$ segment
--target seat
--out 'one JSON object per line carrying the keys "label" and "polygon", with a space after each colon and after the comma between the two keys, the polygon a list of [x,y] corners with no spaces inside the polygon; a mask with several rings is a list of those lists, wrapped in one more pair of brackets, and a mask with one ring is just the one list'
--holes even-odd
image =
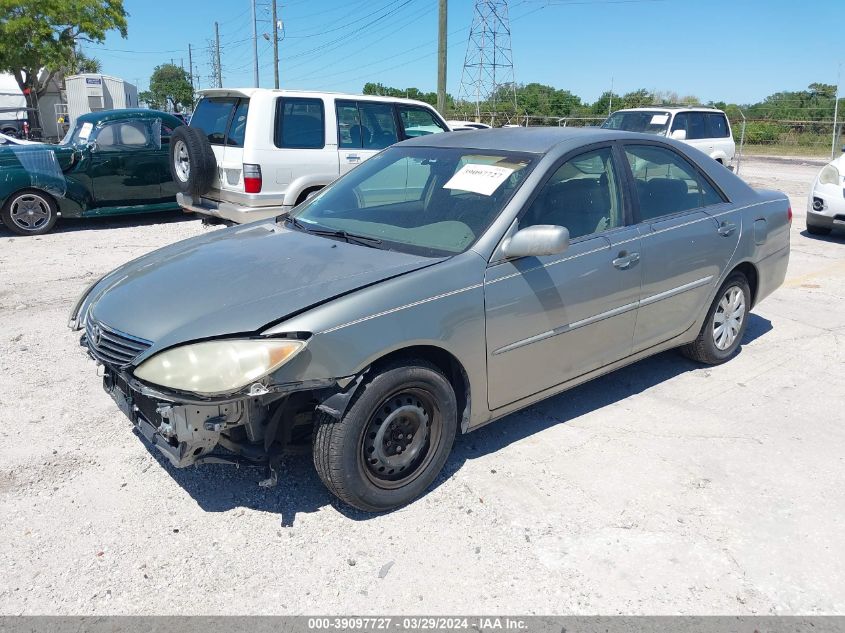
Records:
{"label": "seat", "polygon": [[644,211],[647,217],[657,217],[691,208],[689,197],[688,185],[684,180],[672,178],[653,178],[645,183],[645,187],[640,187],[641,202],[645,207]]}
{"label": "seat", "polygon": [[581,178],[565,181],[548,187],[543,195],[535,202],[536,210],[532,215],[531,224],[551,224],[567,227],[572,239],[596,232],[604,219],[610,220],[610,202],[607,187],[603,186],[599,179],[589,178]]}
{"label": "seat", "polygon": [[371,141],[371,132],[367,127],[357,124],[350,127],[351,147],[367,147]]}

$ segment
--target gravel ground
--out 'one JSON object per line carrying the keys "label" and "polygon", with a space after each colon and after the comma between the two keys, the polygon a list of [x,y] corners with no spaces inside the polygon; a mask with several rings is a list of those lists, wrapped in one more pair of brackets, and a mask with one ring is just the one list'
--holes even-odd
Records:
{"label": "gravel ground", "polygon": [[319,482],[307,455],[286,460],[281,485],[269,491],[257,487],[262,470],[219,465],[177,471],[148,451],[102,389],[92,366],[65,325],[70,304],[90,281],[133,256],[210,229],[182,216],[63,223],[55,233],[38,238],[18,238],[0,228],[0,545],[0,614],[254,614],[347,613],[808,614],[845,612],[845,414],[841,405],[845,388],[845,238],[813,239],[803,232],[807,190],[818,165],[746,158],[741,169],[753,186],[783,189],[794,201],[793,253],[786,285],[756,309],[740,356],[718,368],[702,368],[671,352],[646,360],[459,438],[443,475],[425,497],[404,509],[382,516],[363,515],[336,503]]}

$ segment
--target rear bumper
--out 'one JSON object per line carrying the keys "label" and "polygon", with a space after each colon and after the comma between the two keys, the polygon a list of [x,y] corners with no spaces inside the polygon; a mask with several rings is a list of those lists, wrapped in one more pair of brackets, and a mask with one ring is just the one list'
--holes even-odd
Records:
{"label": "rear bumper", "polygon": [[240,224],[274,217],[290,211],[291,207],[284,205],[262,206],[252,207],[224,201],[220,201],[202,197],[194,197],[188,194],[178,193],[176,197],[178,203],[184,210],[225,220]]}

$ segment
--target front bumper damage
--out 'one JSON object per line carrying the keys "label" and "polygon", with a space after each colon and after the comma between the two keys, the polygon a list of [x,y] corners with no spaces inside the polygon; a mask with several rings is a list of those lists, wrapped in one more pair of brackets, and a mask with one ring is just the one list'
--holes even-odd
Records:
{"label": "front bumper damage", "polygon": [[221,399],[199,399],[163,393],[139,381],[124,371],[101,364],[103,379],[103,387],[145,440],[178,468],[205,463],[269,463],[283,453],[297,451],[309,445],[314,410],[325,400],[345,393],[340,384],[348,382],[332,380],[276,385],[261,394],[242,394]]}

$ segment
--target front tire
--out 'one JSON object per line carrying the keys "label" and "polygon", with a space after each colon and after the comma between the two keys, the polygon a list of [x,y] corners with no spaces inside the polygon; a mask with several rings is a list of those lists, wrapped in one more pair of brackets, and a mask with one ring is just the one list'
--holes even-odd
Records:
{"label": "front tire", "polygon": [[425,491],[443,467],[451,449],[457,429],[457,406],[454,390],[444,375],[434,365],[422,360],[389,365],[360,388],[360,392],[340,421],[322,412],[318,412],[313,444],[313,458],[318,475],[329,490],[347,504],[364,511],[377,512],[391,510],[409,503]]}
{"label": "front tire", "polygon": [[726,280],[718,291],[696,340],[681,348],[681,352],[687,357],[702,363],[713,365],[720,364],[730,359],[738,349],[746,329],[751,302],[751,291],[746,277],[741,273],[733,273]]}
{"label": "front tire", "polygon": [[33,189],[28,189],[17,192],[8,198],[0,211],[0,217],[8,229],[19,235],[28,236],[41,235],[50,231],[56,223],[58,216],[57,206],[52,197],[41,191]]}

